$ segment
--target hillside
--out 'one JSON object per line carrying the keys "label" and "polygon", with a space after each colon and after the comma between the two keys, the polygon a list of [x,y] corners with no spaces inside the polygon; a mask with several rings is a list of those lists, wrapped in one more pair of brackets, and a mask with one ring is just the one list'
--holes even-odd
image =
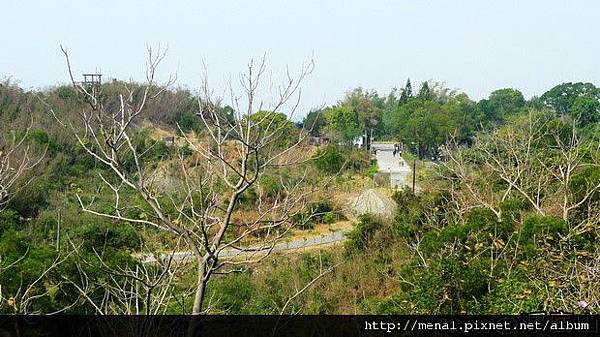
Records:
{"label": "hillside", "polygon": [[[393,314],[402,313],[515,313],[541,311],[598,312],[600,247],[597,241],[600,217],[600,90],[589,83],[563,83],[527,101],[517,89],[500,89],[478,102],[438,84],[425,82],[416,93],[408,85],[385,96],[358,88],[348,93],[338,104],[309,112],[301,125],[290,121],[284,109],[264,110],[262,106],[237,111],[215,100],[180,89],[117,81],[100,86],[93,105],[81,87],[58,87],[29,92],[8,81],[0,85],[0,313],[229,313]],[[387,161],[402,164],[401,179],[409,179],[413,162],[417,170],[417,194],[403,184],[376,186],[375,175],[395,174]],[[352,202],[361,195],[384,204],[388,216],[352,213]],[[366,145],[383,140],[401,147],[404,152],[378,158],[369,148],[354,145],[360,136]],[[335,238],[322,245],[303,245],[320,237]]]}

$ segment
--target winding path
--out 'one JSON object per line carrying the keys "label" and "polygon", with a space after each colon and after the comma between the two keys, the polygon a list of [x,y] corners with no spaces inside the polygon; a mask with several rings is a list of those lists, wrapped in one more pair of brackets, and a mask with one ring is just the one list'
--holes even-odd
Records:
{"label": "winding path", "polygon": [[[283,242],[278,243],[274,245],[272,252],[276,252],[316,247],[321,245],[330,244],[343,241],[345,240],[346,231],[341,230],[326,234]],[[250,250],[257,249],[251,252],[237,250],[232,248],[223,250],[219,255],[220,258],[234,258],[260,254],[262,252],[267,252],[269,249],[258,249],[262,246],[251,246],[245,248]],[[181,252],[175,252],[173,255],[173,261],[185,261],[193,258],[193,253],[189,251],[185,251]],[[142,263],[153,263],[157,262],[157,256],[148,254],[141,256]],[[169,259],[171,254],[164,253],[159,255],[158,259],[165,260]]]}

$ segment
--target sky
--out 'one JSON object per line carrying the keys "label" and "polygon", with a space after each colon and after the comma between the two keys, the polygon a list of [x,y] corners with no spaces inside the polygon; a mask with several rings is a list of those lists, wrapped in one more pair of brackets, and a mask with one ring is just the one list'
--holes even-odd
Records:
{"label": "sky", "polygon": [[10,77],[25,88],[40,89],[67,82],[68,76],[59,44],[68,47],[75,74],[99,71],[109,78],[143,80],[147,46],[168,46],[168,54],[159,71],[161,78],[177,72],[177,84],[194,91],[199,88],[205,68],[211,85],[217,95],[225,91],[230,81],[236,82],[250,60],[266,56],[269,67],[269,76],[276,83],[288,68],[293,75],[304,63],[314,59],[315,69],[304,82],[297,118],[315,107],[334,104],[348,91],[359,86],[386,94],[391,88],[402,87],[409,77],[415,87],[424,80],[444,81],[448,87],[464,91],[473,99],[482,99],[497,89],[511,87],[519,89],[528,97],[541,94],[558,83],[574,81],[591,82],[600,86],[599,55],[600,1],[594,0],[372,0],[368,1],[316,0],[195,0],[93,0],[1,0],[0,19],[3,31],[0,37],[0,78]]}

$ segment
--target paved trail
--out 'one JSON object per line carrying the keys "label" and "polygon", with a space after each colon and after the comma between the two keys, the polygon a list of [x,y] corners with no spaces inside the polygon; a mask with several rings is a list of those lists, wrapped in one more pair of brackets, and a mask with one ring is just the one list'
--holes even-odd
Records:
{"label": "paved trail", "polygon": [[[346,239],[344,231],[336,231],[327,234],[305,238],[298,239],[286,242],[277,243],[273,248],[273,252],[277,252],[291,250],[295,250],[323,245],[343,241]],[[247,252],[241,252],[235,249],[227,249],[222,251],[219,255],[220,258],[230,258],[243,257],[252,254],[259,257],[262,253],[266,253],[269,249],[257,250],[261,247],[252,247],[248,247],[248,249],[258,249],[251,253]],[[183,261],[191,259],[194,257],[192,252],[186,251],[181,252],[175,252],[173,255],[173,261]],[[150,255],[144,255],[141,259],[143,263],[152,263],[157,262],[157,257]],[[170,256],[170,254],[161,254],[158,258],[162,260],[167,260]]]}
{"label": "paved trail", "polygon": [[390,177],[390,187],[396,189],[400,189],[406,186],[412,186],[412,171],[410,167],[399,154],[393,155],[394,145],[389,143],[373,143],[372,145],[373,149],[376,149],[376,157],[379,169],[379,172],[385,173],[389,173]]}

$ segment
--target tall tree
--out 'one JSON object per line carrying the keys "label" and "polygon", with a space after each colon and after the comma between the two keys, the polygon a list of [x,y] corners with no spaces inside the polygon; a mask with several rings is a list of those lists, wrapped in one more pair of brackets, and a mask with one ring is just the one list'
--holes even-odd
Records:
{"label": "tall tree", "polygon": [[324,115],[325,111],[322,109],[312,109],[307,115],[302,122],[302,126],[305,130],[309,130],[309,133],[313,136],[317,136],[321,135],[324,128],[326,124],[325,116]]}
{"label": "tall tree", "polygon": [[332,134],[336,138],[341,139],[345,144],[350,144],[355,137],[361,135],[362,131],[357,114],[347,105],[343,105],[341,106],[333,107],[326,110],[325,114],[327,122],[326,130]]}
{"label": "tall tree", "polygon": [[401,94],[399,100],[399,104],[405,104],[413,97],[411,81],[409,77],[404,87],[404,88],[401,89]]}
{"label": "tall tree", "polygon": [[567,114],[573,105],[576,98],[584,96],[591,97],[597,97],[598,93],[598,89],[591,83],[585,83],[579,82],[575,83],[570,82],[557,85],[542,95],[541,98],[548,106],[552,108],[561,115]]}
{"label": "tall tree", "polygon": [[588,96],[582,96],[576,98],[571,107],[570,113],[573,118],[579,126],[586,126],[591,124],[600,121],[600,102],[597,98]]}
{"label": "tall tree", "polygon": [[569,82],[560,84],[554,87],[545,93],[540,97],[544,104],[554,110],[559,116],[566,116],[568,115],[582,123],[590,123],[596,120],[598,111],[596,102],[600,102],[600,89],[591,83],[584,83],[580,82],[574,83]]}
{"label": "tall tree", "polygon": [[496,124],[504,121],[509,117],[518,113],[525,107],[525,100],[522,93],[518,90],[510,88],[506,88],[497,90],[491,93],[488,99],[481,100],[478,104],[479,107],[484,114],[485,122]]}
{"label": "tall tree", "polygon": [[449,111],[435,101],[418,99],[413,99],[406,104],[399,106],[397,110],[386,122],[394,133],[397,139],[412,147],[415,152],[422,158],[428,155],[433,155],[437,153],[437,148],[459,129],[458,125],[459,115]]}
{"label": "tall tree", "polygon": [[431,89],[428,82],[426,81],[424,82],[423,82],[421,86],[417,97],[423,100],[430,100],[433,98]]}

